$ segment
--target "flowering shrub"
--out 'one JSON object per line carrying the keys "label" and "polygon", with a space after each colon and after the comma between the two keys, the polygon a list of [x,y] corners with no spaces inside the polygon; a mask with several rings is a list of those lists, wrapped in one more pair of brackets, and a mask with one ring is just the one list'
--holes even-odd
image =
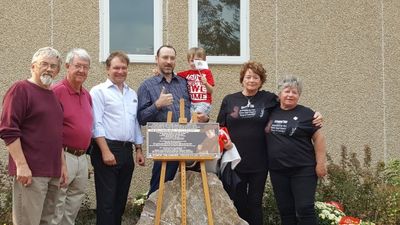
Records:
{"label": "flowering shrub", "polygon": [[365,222],[357,218],[347,216],[335,205],[331,203],[321,202],[316,202],[315,205],[316,214],[318,217],[319,221],[319,225],[375,225],[375,223],[369,222]]}
{"label": "flowering shrub", "polygon": [[319,182],[316,198],[319,201],[324,202],[334,200],[342,203],[345,207],[344,213],[355,216],[363,221],[372,221],[377,224],[388,225],[400,225],[400,185],[396,185],[400,179],[399,167],[397,162],[386,164],[382,162],[378,162],[374,167],[372,164],[372,150],[366,145],[364,149],[364,160],[359,160],[357,154],[349,152],[345,146],[342,146],[341,153],[341,159],[339,163],[335,163],[328,155],[328,175],[326,179]]}
{"label": "flowering shrub", "polygon": [[133,203],[135,206],[142,207],[143,207],[145,202],[147,198],[147,193],[143,193],[138,195],[137,195],[135,199],[134,198]]}
{"label": "flowering shrub", "polygon": [[369,222],[365,222],[357,218],[352,217],[348,216],[344,216],[344,218],[343,216],[339,222],[339,225],[375,225],[375,223]]}
{"label": "flowering shrub", "polygon": [[319,220],[319,224],[322,225],[337,225],[342,217],[346,215],[345,214],[334,206],[330,204],[322,202],[315,202],[315,206],[316,214]]}
{"label": "flowering shrub", "polygon": [[132,207],[133,213],[136,217],[140,218],[141,213],[143,209],[145,202],[147,198],[147,193],[141,193],[143,194],[138,194],[133,200],[132,205],[133,203]]}

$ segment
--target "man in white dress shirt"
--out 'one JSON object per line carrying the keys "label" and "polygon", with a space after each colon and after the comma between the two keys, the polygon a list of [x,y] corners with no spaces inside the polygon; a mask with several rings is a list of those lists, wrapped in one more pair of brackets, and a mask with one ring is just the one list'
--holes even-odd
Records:
{"label": "man in white dress shirt", "polygon": [[90,92],[92,97],[94,118],[93,137],[95,141],[94,147],[91,154],[91,161],[94,168],[97,206],[97,225],[120,225],[122,216],[124,212],[134,168],[133,155],[133,145],[135,146],[136,156],[136,163],[144,167],[145,162],[141,147],[143,139],[137,117],[137,106],[138,100],[136,92],[129,87],[125,82],[128,71],[129,59],[125,53],[119,52],[112,52],[106,61],[106,67],[108,75],[107,81],[92,88]]}

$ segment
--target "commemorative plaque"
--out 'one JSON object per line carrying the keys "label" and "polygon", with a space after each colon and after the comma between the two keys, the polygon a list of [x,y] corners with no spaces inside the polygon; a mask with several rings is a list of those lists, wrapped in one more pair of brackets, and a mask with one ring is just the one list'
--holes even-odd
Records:
{"label": "commemorative plaque", "polygon": [[219,123],[189,123],[185,124],[175,123],[153,122],[149,122],[147,125],[147,157],[152,158],[156,156],[196,157],[211,156],[214,158],[219,158],[220,154],[218,141]]}

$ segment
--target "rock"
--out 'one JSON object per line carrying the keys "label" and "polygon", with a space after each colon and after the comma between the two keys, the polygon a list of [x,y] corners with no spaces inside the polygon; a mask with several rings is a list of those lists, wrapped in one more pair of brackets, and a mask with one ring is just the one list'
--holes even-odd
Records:
{"label": "rock", "polygon": [[[208,173],[208,182],[214,222],[215,225],[247,225],[248,223],[239,217],[235,208],[227,193],[224,190],[221,182],[216,175],[212,173]],[[187,225],[208,225],[207,213],[204,198],[201,175],[199,172],[188,171],[186,172],[187,180],[186,186],[187,188]],[[181,224],[181,189],[180,174],[178,173],[173,181],[167,182],[165,184],[161,217],[161,225],[177,225]],[[154,221],[155,215],[158,190],[150,195],[149,199],[147,199],[142,213],[137,225],[154,225]]]}

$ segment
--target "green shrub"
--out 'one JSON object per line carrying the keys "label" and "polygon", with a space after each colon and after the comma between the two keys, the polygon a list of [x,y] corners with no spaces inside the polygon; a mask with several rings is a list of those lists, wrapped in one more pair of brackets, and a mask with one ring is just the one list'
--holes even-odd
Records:
{"label": "green shrub", "polygon": [[396,186],[400,186],[400,160],[394,160],[389,162],[384,171],[384,175],[385,179],[388,184]]}
{"label": "green shrub", "polygon": [[8,175],[8,171],[7,166],[3,164],[1,160],[0,161],[0,184],[1,182],[0,189],[0,217],[1,225],[7,225],[12,224],[12,178]]}
{"label": "green shrub", "polygon": [[329,164],[328,167],[328,178],[319,183],[317,194],[318,201],[336,201],[342,203],[345,209],[345,214],[359,218],[365,221],[371,221],[377,224],[394,225],[400,224],[400,212],[399,208],[400,204],[400,186],[391,184],[396,182],[400,178],[399,173],[389,173],[390,170],[395,170],[395,166],[389,167],[385,167],[384,163],[377,163],[376,167],[371,167],[371,150],[367,145],[364,149],[364,155],[363,166],[359,161],[356,153],[348,153],[346,147],[341,146],[341,157],[340,164],[336,164],[328,157]]}
{"label": "green shrub", "polygon": [[137,223],[139,219],[144,206],[145,199],[147,198],[147,194],[139,194],[133,199],[130,197],[129,196],[127,204],[123,218],[124,224],[135,224]]}

